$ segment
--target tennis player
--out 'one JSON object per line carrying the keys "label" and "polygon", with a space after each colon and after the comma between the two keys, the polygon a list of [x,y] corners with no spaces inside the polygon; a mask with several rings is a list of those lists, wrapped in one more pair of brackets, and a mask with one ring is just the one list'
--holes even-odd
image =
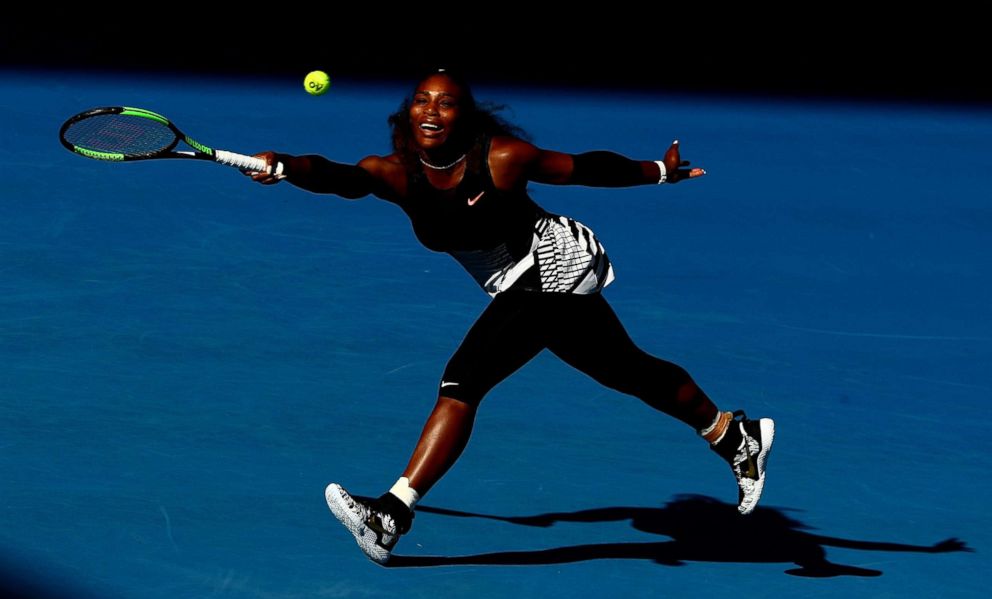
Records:
{"label": "tennis player", "polygon": [[607,387],[633,396],[692,427],[731,468],[738,483],[738,509],[742,515],[754,511],[765,483],[765,466],[775,431],[772,419],[749,420],[743,412],[721,411],[682,367],[647,354],[633,342],[601,292],[615,277],[603,244],[587,226],[571,218],[543,211],[527,194],[528,183],[614,187],[676,183],[705,175],[705,171],[680,160],[678,140],[669,147],[661,160],[633,160],[607,150],[570,154],[535,147],[524,133],[475,100],[465,80],[443,69],[420,80],[389,121],[392,131],[392,154],[366,157],[354,165],[336,163],[317,155],[294,156],[269,152],[258,154],[270,164],[284,163],[283,174],[249,173],[259,183],[272,184],[284,179],[305,190],[355,199],[372,195],[397,205],[410,219],[417,238],[428,249],[451,254],[493,299],[449,360],[438,385],[438,398],[405,470],[392,487],[374,501],[360,500],[334,482],[324,492],[331,511],[347,527],[369,559],[386,564],[398,539],[410,530],[416,503],[442,478],[466,447],[480,402],[491,389],[545,349]]}

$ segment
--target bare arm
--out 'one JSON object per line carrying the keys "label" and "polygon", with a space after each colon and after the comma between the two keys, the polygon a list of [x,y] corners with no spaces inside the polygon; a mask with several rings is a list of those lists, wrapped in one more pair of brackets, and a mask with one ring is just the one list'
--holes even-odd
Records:
{"label": "bare arm", "polygon": [[347,199],[357,199],[373,194],[384,199],[393,199],[405,189],[405,173],[399,163],[388,157],[369,156],[355,165],[336,163],[318,155],[294,156],[272,152],[264,152],[255,156],[265,159],[268,164],[283,162],[284,170],[282,176],[265,173],[249,173],[255,181],[264,184],[274,184],[284,179],[298,187],[316,193],[337,195]]}
{"label": "bare arm", "polygon": [[703,176],[706,172],[701,168],[686,169],[690,162],[680,160],[678,140],[669,148],[661,162],[633,160],[613,152],[597,151],[573,155],[539,148],[522,140],[504,137],[493,140],[490,156],[490,164],[496,186],[507,189],[525,185],[527,181],[560,185],[574,184],[601,187],[620,187],[669,182],[674,183],[687,178]]}

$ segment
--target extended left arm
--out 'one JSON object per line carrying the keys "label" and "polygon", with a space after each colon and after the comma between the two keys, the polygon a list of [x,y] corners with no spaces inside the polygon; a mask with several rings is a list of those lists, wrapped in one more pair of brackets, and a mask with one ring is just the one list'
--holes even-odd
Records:
{"label": "extended left arm", "polygon": [[661,162],[633,160],[616,153],[608,151],[591,151],[572,156],[572,171],[567,183],[596,187],[622,187],[667,182],[667,167]]}
{"label": "extended left arm", "polygon": [[706,175],[702,168],[688,169],[689,163],[680,159],[677,139],[666,152],[663,160],[657,161],[634,160],[610,151],[593,151],[574,155],[531,147],[524,154],[529,158],[526,176],[529,180],[552,184],[572,184],[599,187],[622,187],[669,182],[675,183],[684,179]]}

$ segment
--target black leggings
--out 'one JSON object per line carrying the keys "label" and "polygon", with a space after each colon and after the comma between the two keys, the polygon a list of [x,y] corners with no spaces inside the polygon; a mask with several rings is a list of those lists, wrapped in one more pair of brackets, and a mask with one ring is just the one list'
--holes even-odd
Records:
{"label": "black leggings", "polygon": [[564,361],[607,387],[638,397],[646,403],[700,430],[710,426],[716,417],[717,409],[683,368],[650,355],[636,346],[601,293],[583,295],[510,290],[497,295],[471,328],[458,349],[447,364],[440,386],[439,395],[475,405],[497,384],[547,348]]}

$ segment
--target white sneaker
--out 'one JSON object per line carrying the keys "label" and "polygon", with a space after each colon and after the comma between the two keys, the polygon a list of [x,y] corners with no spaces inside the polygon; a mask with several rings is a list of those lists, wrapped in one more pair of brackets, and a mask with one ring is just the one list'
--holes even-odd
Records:
{"label": "white sneaker", "polygon": [[748,419],[743,411],[734,412],[735,420],[729,425],[740,430],[730,430],[717,445],[713,446],[713,450],[727,460],[733,471],[739,487],[738,510],[743,516],[752,513],[760,499],[765,481],[765,466],[774,438],[774,421],[766,417],[756,421]]}
{"label": "white sneaker", "polygon": [[375,508],[372,503],[352,497],[344,488],[334,482],[325,488],[325,498],[332,513],[352,534],[362,551],[373,561],[381,565],[387,564],[392,550],[401,535],[409,530],[409,523],[402,530],[397,521],[390,513]]}

